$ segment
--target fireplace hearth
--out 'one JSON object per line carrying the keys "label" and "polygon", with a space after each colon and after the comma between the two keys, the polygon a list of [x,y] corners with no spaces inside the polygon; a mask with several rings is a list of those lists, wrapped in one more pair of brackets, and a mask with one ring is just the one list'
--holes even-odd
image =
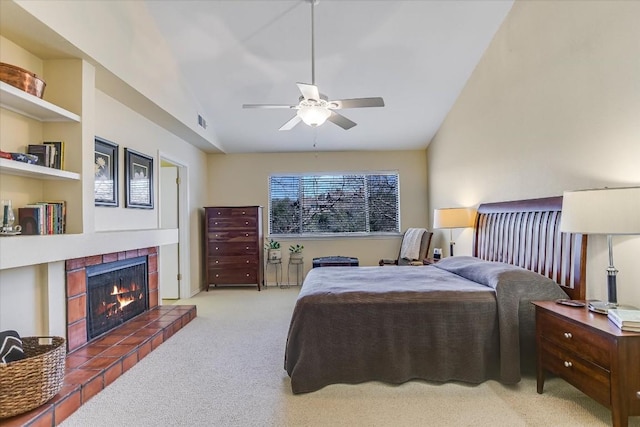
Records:
{"label": "fireplace hearth", "polygon": [[87,337],[89,341],[120,325],[130,319],[148,310],[147,261],[147,256],[133,258],[87,267],[86,271],[87,283]]}

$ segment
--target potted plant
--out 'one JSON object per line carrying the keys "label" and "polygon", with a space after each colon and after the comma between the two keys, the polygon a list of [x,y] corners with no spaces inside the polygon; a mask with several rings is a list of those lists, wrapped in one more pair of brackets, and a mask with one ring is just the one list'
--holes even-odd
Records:
{"label": "potted plant", "polygon": [[279,260],[283,257],[282,256],[280,248],[280,244],[279,242],[269,238],[265,244],[265,248],[267,249],[267,259],[270,260]]}
{"label": "potted plant", "polygon": [[293,262],[300,262],[297,260],[300,260],[304,257],[302,252],[305,246],[297,244],[295,245],[291,245],[289,248],[290,256],[290,260],[296,260]]}

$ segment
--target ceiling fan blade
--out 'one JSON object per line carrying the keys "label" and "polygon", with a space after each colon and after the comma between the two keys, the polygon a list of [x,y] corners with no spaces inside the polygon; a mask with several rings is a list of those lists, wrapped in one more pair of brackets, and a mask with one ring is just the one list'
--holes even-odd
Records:
{"label": "ceiling fan blade", "polygon": [[314,85],[310,84],[301,83],[296,83],[305,100],[311,99],[316,101],[320,101],[320,95],[318,87]]}
{"label": "ceiling fan blade", "polygon": [[[357,98],[353,99],[333,100],[329,102],[333,109],[338,109],[354,108],[373,107],[384,107],[384,102],[383,98],[379,97],[371,97],[369,98]],[[337,107],[333,107],[333,103],[337,105]]]}
{"label": "ceiling fan blade", "polygon": [[295,116],[278,129],[280,130],[278,131],[283,131],[290,130],[298,124],[302,119],[297,115],[295,115]]}
{"label": "ceiling fan blade", "polygon": [[330,121],[344,129],[347,130],[357,125],[356,123],[345,117],[333,111],[331,111],[331,115],[326,120]]}
{"label": "ceiling fan blade", "polygon": [[243,103],[242,108],[251,108],[272,109],[292,109],[297,107],[297,104],[296,106],[281,104],[244,104]]}

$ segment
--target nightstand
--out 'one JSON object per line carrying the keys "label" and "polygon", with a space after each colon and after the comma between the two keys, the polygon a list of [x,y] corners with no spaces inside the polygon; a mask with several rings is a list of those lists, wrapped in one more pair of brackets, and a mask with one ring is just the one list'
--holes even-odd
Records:
{"label": "nightstand", "polygon": [[562,378],[589,396],[612,410],[613,427],[628,425],[628,417],[640,415],[640,333],[624,332],[608,320],[607,316],[591,312],[585,307],[578,308],[560,305],[552,301],[533,302],[536,312],[537,376],[537,392],[542,394],[544,385],[545,373],[550,372]]}
{"label": "nightstand", "polygon": [[423,265],[428,265],[437,263],[441,259],[430,258],[426,258],[424,259],[423,260]]}

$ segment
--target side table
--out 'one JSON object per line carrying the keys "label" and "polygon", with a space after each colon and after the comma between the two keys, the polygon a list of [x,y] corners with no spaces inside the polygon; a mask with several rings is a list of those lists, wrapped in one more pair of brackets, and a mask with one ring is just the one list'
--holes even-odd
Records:
{"label": "side table", "polygon": [[609,321],[606,315],[592,313],[585,307],[576,308],[564,306],[551,301],[534,301],[536,318],[537,368],[537,392],[542,395],[546,372],[551,372],[568,382],[612,411],[612,426],[617,427],[627,427],[628,417],[640,415],[640,338],[640,333],[623,331]]}

